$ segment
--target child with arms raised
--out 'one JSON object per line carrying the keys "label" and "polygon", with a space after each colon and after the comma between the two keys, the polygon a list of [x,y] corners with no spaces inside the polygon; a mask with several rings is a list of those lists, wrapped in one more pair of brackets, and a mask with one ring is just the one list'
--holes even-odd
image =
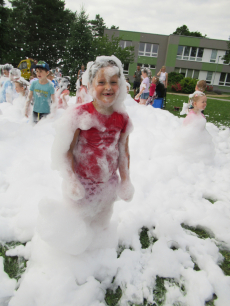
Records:
{"label": "child with arms raised", "polygon": [[26,104],[25,112],[25,116],[28,117],[28,109],[33,96],[34,100],[33,114],[34,122],[38,122],[42,117],[46,117],[50,112],[50,108],[51,98],[53,103],[55,102],[55,90],[53,85],[52,82],[48,81],[47,77],[49,73],[49,65],[43,61],[39,61],[36,65],[36,72],[38,80],[33,82],[30,87],[30,91]]}
{"label": "child with arms raised", "polygon": [[[105,228],[109,223],[113,210],[113,204],[116,199],[118,194],[120,198],[129,202],[132,198],[134,190],[129,177],[129,151],[128,147],[129,135],[132,125],[128,116],[124,109],[123,102],[126,96],[126,82],[122,70],[121,62],[114,56],[109,57],[105,56],[97,57],[96,62],[89,64],[87,70],[89,91],[93,98],[93,101],[67,110],[65,124],[71,131],[70,142],[63,143],[62,137],[64,122],[60,127],[60,131],[55,140],[53,148],[53,158],[57,168],[61,171],[63,178],[63,189],[65,196],[76,203],[80,214],[86,223],[91,227]],[[120,175],[120,183],[117,173],[118,168]],[[61,153],[62,157],[58,158],[57,152]],[[64,163],[59,161],[64,158]],[[58,149],[61,148],[62,152]]]}

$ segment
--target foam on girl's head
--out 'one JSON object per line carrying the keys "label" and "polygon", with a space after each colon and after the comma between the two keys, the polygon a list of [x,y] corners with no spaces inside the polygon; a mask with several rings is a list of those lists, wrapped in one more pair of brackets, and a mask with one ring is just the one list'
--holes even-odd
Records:
{"label": "foam on girl's head", "polygon": [[204,92],[207,86],[207,84],[205,80],[200,80],[199,82],[198,80],[196,87],[199,91]]}
{"label": "foam on girl's head", "polygon": [[87,69],[83,75],[82,78],[82,83],[83,85],[87,85],[89,89],[89,93],[93,96],[93,81],[97,75],[97,73],[100,69],[105,68],[109,68],[107,69],[106,70],[106,76],[111,78],[114,74],[118,75],[119,80],[118,78],[119,91],[115,99],[113,107],[114,111],[120,112],[124,112],[125,111],[125,107],[123,102],[125,99],[127,94],[126,83],[125,76],[124,78],[122,64],[118,58],[112,55],[113,56],[100,56],[96,58],[95,62],[89,62],[87,65]]}
{"label": "foam on girl's head", "polygon": [[25,89],[30,85],[29,82],[28,82],[22,77],[21,77],[15,81],[16,84],[17,82],[20,86],[25,88]]}
{"label": "foam on girl's head", "polygon": [[115,74],[117,74],[120,79],[121,73],[121,72],[118,65],[114,59],[113,56],[109,57],[110,56],[99,56],[101,57],[97,57],[95,62],[91,65],[88,74],[88,78],[90,86],[93,82],[93,80],[98,72],[100,68],[110,67],[114,69],[108,69],[109,76],[111,76]]}
{"label": "foam on girl's head", "polygon": [[10,71],[10,79],[11,77],[12,81],[17,80],[21,77],[21,71],[20,70],[16,68],[12,68]]}

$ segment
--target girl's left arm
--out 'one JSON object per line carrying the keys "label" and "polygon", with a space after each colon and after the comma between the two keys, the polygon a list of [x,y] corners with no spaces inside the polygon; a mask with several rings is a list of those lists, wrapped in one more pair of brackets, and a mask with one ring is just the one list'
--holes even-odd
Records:
{"label": "girl's left arm", "polygon": [[133,197],[134,192],[134,188],[130,180],[129,171],[129,165],[130,161],[129,148],[128,141],[129,143],[129,137],[126,133],[122,133],[120,137],[119,144],[119,157],[118,164],[121,181],[118,190],[118,194],[120,198],[126,201],[131,201]]}
{"label": "girl's left arm", "polygon": [[122,133],[120,137],[119,144],[119,164],[118,164],[121,181],[124,181],[129,179],[129,165],[130,161],[129,148],[129,137],[127,134],[123,133]]}

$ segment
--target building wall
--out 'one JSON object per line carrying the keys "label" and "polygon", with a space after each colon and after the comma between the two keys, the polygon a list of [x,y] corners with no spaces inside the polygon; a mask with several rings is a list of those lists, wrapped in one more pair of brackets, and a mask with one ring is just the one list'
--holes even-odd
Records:
{"label": "building wall", "polygon": [[[192,37],[173,35],[161,35],[127,31],[106,29],[105,32],[109,37],[113,36],[119,37],[123,40],[132,41],[132,45],[134,46],[134,63],[129,65],[129,75],[130,81],[133,81],[133,75],[136,69],[137,63],[144,64],[155,65],[156,69],[151,69],[153,76],[157,73],[163,65],[166,66],[166,71],[169,73],[175,70],[175,67],[180,68],[196,70],[199,70],[199,79],[206,79],[208,71],[213,72],[212,81],[214,88],[224,91],[230,91],[230,87],[226,86],[219,86],[219,81],[221,72],[230,73],[230,65],[225,65],[222,59],[227,49],[227,41],[206,38]],[[177,59],[177,51],[179,46],[186,46],[204,48],[203,56],[201,62],[195,61]],[[159,45],[157,57],[139,56],[139,42],[157,44]],[[212,50],[218,50],[215,63],[211,63],[210,61]]]}

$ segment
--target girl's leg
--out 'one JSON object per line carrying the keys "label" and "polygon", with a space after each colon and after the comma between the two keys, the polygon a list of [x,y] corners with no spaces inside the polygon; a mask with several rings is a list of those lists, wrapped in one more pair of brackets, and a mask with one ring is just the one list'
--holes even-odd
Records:
{"label": "girl's leg", "polygon": [[146,99],[140,99],[140,103],[138,104],[146,105]]}

